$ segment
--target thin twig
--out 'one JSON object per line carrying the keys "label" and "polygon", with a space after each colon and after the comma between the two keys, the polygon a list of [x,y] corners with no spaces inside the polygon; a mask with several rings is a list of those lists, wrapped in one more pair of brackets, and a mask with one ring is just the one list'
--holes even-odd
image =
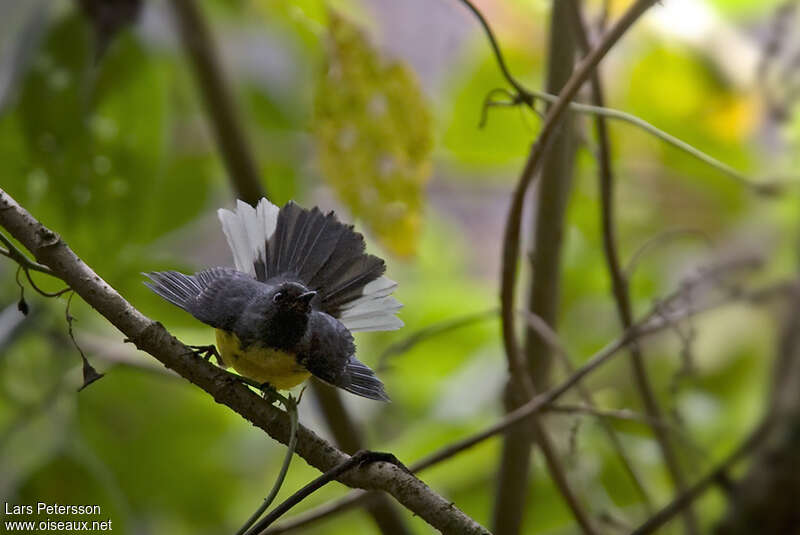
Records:
{"label": "thin twig", "polygon": [[[490,107],[517,107],[521,102],[518,97],[519,93],[514,93],[504,88],[496,88],[489,91],[484,98],[483,104],[481,108],[481,114],[478,126],[481,130],[485,127],[488,121],[488,112]],[[494,96],[498,94],[508,97],[508,101],[496,100]],[[535,111],[535,107],[529,107]]]}
{"label": "thin twig", "polygon": [[[601,419],[599,424],[607,436],[612,447],[642,500],[645,507],[649,512],[652,508],[652,501],[642,480],[625,449],[615,430],[608,421]],[[576,373],[569,354],[557,334],[540,318],[526,311],[525,316],[529,328],[536,330],[541,338],[547,342],[558,356],[568,374]],[[582,383],[576,386],[579,395],[590,408],[596,408],[592,394]]]}
{"label": "thin twig", "polygon": [[685,228],[676,228],[663,231],[649,238],[637,248],[631,256],[623,270],[624,279],[629,282],[640,261],[645,254],[655,246],[680,237],[696,237],[703,241],[709,249],[713,247],[713,241],[709,235],[701,229]]}
{"label": "thin twig", "polygon": [[470,10],[477,19],[482,27],[488,39],[496,59],[496,61],[504,77],[515,90],[524,103],[532,107],[534,103],[534,97],[531,91],[527,90],[513,75],[508,68],[498,42],[488,22],[479,9],[475,6],[471,0],[459,0],[462,4]]}
{"label": "thin twig", "polygon": [[[667,420],[654,420],[646,415],[638,412],[627,409],[607,409],[599,408],[593,405],[579,404],[559,404],[551,403],[543,409],[544,412],[560,414],[581,414],[595,417],[599,423],[616,420],[640,423],[647,426],[660,426],[667,430],[693,450],[697,451],[701,449],[691,439],[681,427]],[[580,384],[575,388],[580,388]]]}
{"label": "thin twig", "polygon": [[71,288],[67,289],[71,291],[65,309],[65,317],[68,327],[68,335],[74,346],[79,352],[82,362],[83,384],[78,388],[78,392],[84,389],[92,383],[102,378],[105,375],[97,372],[89,362],[84,352],[76,340],[73,331],[73,323],[75,319],[70,312],[71,303],[75,293]]}
{"label": "thin twig", "polygon": [[281,468],[270,492],[261,505],[237,532],[236,535],[244,535],[250,528],[264,513],[275,499],[284,481],[296,447],[297,441],[297,431],[299,422],[298,416],[297,404],[291,394],[287,398],[282,396],[279,397],[290,418],[291,425],[290,438]]}
{"label": "thin twig", "polygon": [[38,293],[45,297],[55,298],[65,294],[71,291],[71,288],[67,287],[62,289],[55,292],[48,292],[42,289],[34,282],[30,273],[30,270],[23,266],[21,266],[31,287]]}
{"label": "thin twig", "polygon": [[389,359],[397,355],[408,352],[417,345],[430,339],[473,324],[499,317],[499,309],[493,308],[491,309],[468,314],[432,324],[415,331],[387,347],[381,354],[378,359],[378,370],[386,369]]}
{"label": "thin twig", "polygon": [[[774,196],[782,191],[781,183],[773,181],[757,181],[684,141],[658,128],[642,118],[623,111],[599,106],[570,102],[568,106],[570,110],[582,114],[597,115],[628,123],[639,128],[666,143],[690,155],[724,174],[759,195]],[[535,105],[536,99],[554,104],[559,100],[559,96],[525,87],[513,76],[508,68],[501,50],[493,33],[484,16],[470,0],[458,0],[463,4],[475,15],[485,32],[504,78],[518,93],[509,101],[524,104],[536,112]]]}
{"label": "thin twig", "polygon": [[706,475],[679,495],[670,503],[633,531],[631,535],[646,535],[654,532],[677,514],[689,506],[713,484],[724,480],[726,474],[739,460],[748,455],[768,437],[772,423],[771,419],[765,419],[733,452]]}
{"label": "thin twig", "polygon": [[13,260],[23,267],[24,269],[38,271],[53,276],[55,276],[50,268],[31,260],[21,251],[15,246],[11,240],[6,237],[3,233],[0,233],[0,241],[5,245],[7,249],[0,248],[0,254]]}
{"label": "thin twig", "polygon": [[30,273],[31,270],[47,274],[54,277],[57,277],[48,267],[31,260],[21,251],[4,235],[0,232],[0,242],[6,245],[7,249],[0,248],[0,255],[4,256],[16,262],[19,266],[16,277],[17,283],[21,289],[20,311],[24,303],[24,289],[19,280],[19,269],[23,270],[32,288],[37,292],[45,297],[58,297],[72,290],[68,287],[56,292],[48,292],[42,289],[34,282]]}
{"label": "thin twig", "polygon": [[593,416],[599,419],[610,419],[635,422],[648,425],[661,425],[667,427],[672,427],[671,423],[664,421],[656,422],[647,416],[643,414],[627,409],[603,409],[592,405],[580,404],[553,404],[546,405],[545,412],[568,414],[581,414]]}
{"label": "thin twig", "polygon": [[270,527],[259,535],[275,535],[295,531],[322,520],[339,514],[352,509],[370,504],[378,495],[374,493],[361,490],[354,490],[342,497],[325,503],[310,510],[299,513],[284,521],[276,525]]}
{"label": "thin twig", "polygon": [[[775,196],[783,190],[783,182],[757,180],[737,170],[688,143],[658,128],[644,119],[623,111],[601,106],[578,103],[571,103],[570,110],[578,113],[599,116],[624,122],[637,127],[664,142],[692,156],[702,162],[717,170],[758,195],[768,196]],[[534,95],[543,101],[552,102],[557,100],[557,96],[534,91]]]}
{"label": "thin twig", "polygon": [[311,494],[328,483],[337,479],[347,471],[371,462],[381,461],[393,464],[403,471],[409,471],[393,455],[379,452],[360,451],[330,470],[321,475],[289,497],[266,516],[248,532],[248,535],[260,534],[282,515]]}

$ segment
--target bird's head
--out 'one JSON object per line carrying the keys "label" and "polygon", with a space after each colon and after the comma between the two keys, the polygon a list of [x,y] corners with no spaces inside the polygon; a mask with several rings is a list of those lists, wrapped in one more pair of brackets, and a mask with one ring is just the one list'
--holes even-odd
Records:
{"label": "bird's head", "polygon": [[251,313],[255,313],[257,320],[257,338],[267,346],[285,349],[293,347],[305,334],[309,321],[312,308],[312,302],[318,293],[296,282],[284,282],[277,285],[268,293],[258,298],[251,309]]}
{"label": "bird's head", "polygon": [[317,293],[296,282],[285,282],[276,286],[269,295],[269,307],[273,309],[276,314],[281,316],[286,315],[293,316],[295,315],[304,316],[310,313],[311,309],[311,303]]}

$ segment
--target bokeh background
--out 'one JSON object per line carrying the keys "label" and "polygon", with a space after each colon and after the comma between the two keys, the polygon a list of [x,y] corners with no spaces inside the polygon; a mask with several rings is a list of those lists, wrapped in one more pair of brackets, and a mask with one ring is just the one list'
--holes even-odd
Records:
{"label": "bokeh background", "polygon": [[[496,316],[502,231],[509,197],[541,120],[523,107],[493,107],[479,129],[484,96],[504,83],[478,23],[457,0],[302,0],[198,1],[211,29],[269,199],[332,208],[366,234],[370,249],[386,258],[407,327],[397,332],[359,334],[359,357],[378,370],[394,403],[383,405],[347,396],[344,401],[363,427],[368,445],[409,462],[493,422],[502,414],[501,394],[508,374]],[[59,233],[82,258],[131,302],[189,344],[212,343],[213,333],[145,289],[140,272],[233,264],[214,211],[233,205],[234,195],[167,0],[143,0],[138,18],[98,51],[98,28],[75,1],[0,1],[0,184],[38,219]],[[71,304],[75,336],[91,363],[106,376],[81,391],[81,358],[67,335],[66,297],[46,300],[26,285],[27,318],[19,314],[15,263],[0,260],[0,502],[99,503],[119,534],[232,533],[263,499],[279,468],[284,447],[123,341],[122,336],[76,297]],[[642,19],[601,66],[610,107],[629,111],[760,181],[796,179],[798,147],[796,16],[777,0],[664,0]],[[793,276],[797,267],[798,198],[792,188],[765,200],[729,177],[628,124],[612,123],[621,256],[626,261],[644,242],[664,231],[691,229],[648,249],[638,262],[631,286],[636,311],[643,312],[709,261],[739,255],[757,255],[764,263],[747,282],[767,282]],[[664,407],[687,437],[682,459],[695,475],[731,449],[757,421],[767,400],[778,326],[775,307],[741,304],[718,308],[683,327],[692,335],[690,355],[672,331],[646,343],[648,365]],[[581,142],[566,226],[559,332],[577,365],[620,333],[602,253],[592,124],[580,119]],[[597,424],[590,415],[549,416],[567,467],[594,510],[622,519],[641,519],[641,503]],[[543,0],[477,0],[494,29],[515,75],[532,89],[543,87],[550,3]],[[500,442],[495,438],[424,473],[424,480],[485,526],[489,523]],[[535,455],[525,533],[573,533],[573,520]],[[660,503],[669,499],[672,490],[650,431],[639,422],[613,423]],[[588,385],[604,408],[640,410],[627,368],[620,358],[590,377]],[[357,510],[305,529],[304,534],[378,533],[370,517]],[[296,457],[279,499],[316,476],[316,471]],[[723,495],[712,491],[698,503],[704,526],[724,513]],[[301,404],[301,421],[325,437],[330,435],[311,396]],[[300,511],[344,494],[346,489],[333,483],[301,504]],[[463,325],[405,344],[413,333],[463,320]],[[431,531],[422,521],[404,513],[416,534]],[[611,17],[623,12],[627,0],[609,1]],[[44,289],[59,289],[52,279],[34,274]],[[586,2],[587,13],[597,16],[603,3]]]}

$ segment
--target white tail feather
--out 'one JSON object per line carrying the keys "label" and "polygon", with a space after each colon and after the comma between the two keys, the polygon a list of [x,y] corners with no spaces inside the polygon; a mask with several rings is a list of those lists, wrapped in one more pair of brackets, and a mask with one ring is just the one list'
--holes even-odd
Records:
{"label": "white tail feather", "polygon": [[394,315],[402,308],[402,304],[389,295],[396,289],[397,283],[386,277],[382,276],[364,286],[362,296],[343,306],[338,319],[351,331],[364,331],[395,330],[400,328],[404,325],[402,321]]}
{"label": "white tail feather", "polygon": [[267,240],[274,234],[277,224],[279,208],[262,197],[256,209],[239,199],[235,212],[225,209],[218,209],[218,215],[226,238],[233,255],[234,263],[237,270],[255,276],[254,264],[259,258],[264,260],[266,256],[265,248]]}
{"label": "white tail feather", "polygon": [[385,331],[398,330],[404,326],[404,322],[392,314],[381,314],[369,318],[361,319],[343,319],[339,321],[352,332],[375,331]]}

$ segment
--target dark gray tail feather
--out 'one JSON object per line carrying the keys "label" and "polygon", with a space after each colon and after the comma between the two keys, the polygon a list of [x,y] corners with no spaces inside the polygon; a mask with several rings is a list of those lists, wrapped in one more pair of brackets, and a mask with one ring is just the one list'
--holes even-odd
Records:
{"label": "dark gray tail feather", "polygon": [[191,312],[190,307],[194,300],[203,290],[205,286],[193,276],[186,275],[175,271],[165,271],[161,272],[155,272],[143,273],[151,282],[145,281],[144,284],[153,291],[160,296],[171,303],[185,310]]}
{"label": "dark gray tail feather", "polygon": [[355,356],[351,356],[346,366],[343,384],[337,385],[345,390],[359,396],[374,400],[387,402],[391,401],[385,391],[383,383],[381,382],[370,368],[355,358]]}
{"label": "dark gray tail feather", "polygon": [[322,310],[336,317],[341,306],[361,296],[365,285],[381,276],[385,270],[385,264],[380,258],[365,253],[365,243],[362,235],[354,231],[352,226],[340,223],[332,211],[325,215],[316,207],[311,210],[304,209],[290,201],[279,212],[275,232],[269,240],[263,266],[256,262],[256,275],[263,280],[279,275],[288,274],[295,276],[308,287],[319,292]]}

